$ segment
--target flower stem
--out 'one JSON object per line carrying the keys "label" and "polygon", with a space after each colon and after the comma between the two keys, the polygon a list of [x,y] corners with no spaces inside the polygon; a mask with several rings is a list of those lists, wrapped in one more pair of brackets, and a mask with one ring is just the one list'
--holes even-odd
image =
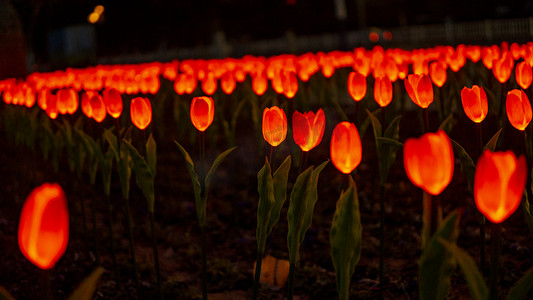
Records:
{"label": "flower stem", "polygon": [[131,258],[132,262],[134,281],[136,286],[137,292],[137,294],[140,300],[142,297],[140,287],[137,267],[135,255],[134,242],[132,223],[131,211],[130,207],[129,200],[128,198],[125,199],[126,218],[128,234],[130,251]]}
{"label": "flower stem", "polygon": [[203,300],[207,300],[207,277],[206,256],[206,241],[205,226],[201,226],[201,253],[202,273],[202,298]]}
{"label": "flower stem", "polygon": [[41,295],[42,299],[47,300],[52,300],[51,286],[50,277],[50,269],[45,269],[47,270],[40,269],[40,277]]}
{"label": "flower stem", "polygon": [[155,231],[155,227],[154,214],[155,213],[151,212],[149,214],[151,233],[152,237],[152,241],[154,260],[154,264],[156,273],[157,283],[157,289],[159,297],[159,299],[163,299],[162,289],[161,276],[160,269],[158,252],[157,245],[157,239]]}
{"label": "flower stem", "polygon": [[385,194],[385,186],[381,184],[380,189],[380,236],[379,271],[379,299],[383,299],[383,282],[384,278],[383,274],[384,266],[384,237],[385,215],[385,200],[384,202]]}
{"label": "flower stem", "polygon": [[[484,215],[483,215],[478,211],[479,220],[480,226],[480,265],[481,271],[484,275],[486,271],[486,258],[485,233],[486,229],[485,228],[485,223],[486,223]],[[481,123],[476,123],[476,139],[478,142],[478,154],[476,157],[476,162],[481,155],[483,150],[482,128]]]}
{"label": "flower stem", "polygon": [[106,200],[107,204],[108,224],[109,235],[112,255],[113,269],[115,280],[117,283],[119,282],[118,271],[116,253],[116,249],[115,247],[113,230],[112,225],[112,219],[113,221],[112,213],[112,209],[110,199],[108,195]]}
{"label": "flower stem", "polygon": [[289,273],[287,291],[287,300],[292,300],[293,298],[293,289],[294,277],[295,265],[294,263],[290,263]]}
{"label": "flower stem", "polygon": [[100,258],[98,248],[99,240],[96,225],[97,224],[96,217],[96,202],[94,198],[96,196],[92,195],[91,200],[91,206],[92,204],[91,213],[92,221],[93,225],[92,228],[93,242],[94,254],[95,252],[96,265],[100,265]]}
{"label": "flower stem", "polygon": [[489,295],[490,295],[489,299],[494,300],[498,299],[499,289],[499,281],[498,279],[500,263],[499,262],[499,254],[501,246],[501,223],[497,223],[492,225],[491,252],[490,277],[489,281],[490,291]]}
{"label": "flower stem", "polygon": [[424,131],[425,133],[429,132],[429,121],[427,108],[423,108],[422,111],[424,122]]}
{"label": "flower stem", "polygon": [[253,294],[252,299],[255,300],[257,299],[258,295],[259,286],[260,280],[261,271],[262,263],[263,252],[262,251],[258,251],[257,256],[255,273],[254,277]]}

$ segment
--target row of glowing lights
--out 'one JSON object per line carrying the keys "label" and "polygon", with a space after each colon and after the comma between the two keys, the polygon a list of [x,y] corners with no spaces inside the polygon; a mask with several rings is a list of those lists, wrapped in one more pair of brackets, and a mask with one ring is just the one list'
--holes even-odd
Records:
{"label": "row of glowing lights", "polygon": [[[52,267],[65,251],[68,240],[68,212],[64,193],[58,184],[45,184],[32,192],[24,204],[19,225],[19,245],[23,254],[36,265],[44,269]],[[524,155],[517,158],[513,152],[495,152],[485,151],[478,160],[475,174],[474,195],[478,209],[493,223],[501,223],[516,210],[522,197],[527,176],[527,163]],[[432,195],[439,195],[451,182],[454,167],[453,150],[450,140],[443,130],[433,133],[427,133],[418,138],[408,138],[404,145],[404,166],[409,179],[417,186]],[[335,126],[331,139],[330,154],[332,162],[342,173],[349,174],[360,164],[362,156],[361,141],[355,123],[341,122]],[[326,119],[323,110],[319,109],[316,113],[312,111],[302,113],[295,111],[292,116],[293,138],[303,151],[310,151],[321,142],[324,132]],[[101,122],[107,113],[116,118],[120,117],[123,107],[122,95],[116,88],[106,88],[102,96],[94,91],[85,91],[82,96],[82,111],[89,117]],[[514,89],[506,94],[506,110],[509,121],[518,130],[524,131],[532,119],[532,110],[529,100],[523,90]],[[264,109],[262,127],[264,139],[275,148],[287,138],[287,118],[282,108],[274,106]],[[433,102],[433,76],[425,74],[409,74],[404,80],[405,88],[412,101],[424,110]],[[460,93],[465,114],[475,123],[481,123],[487,115],[488,105],[486,94],[483,88],[475,85],[471,88],[464,87]],[[211,96],[193,97],[191,105],[191,122],[200,131],[206,131],[213,121],[215,105]],[[78,105],[75,89],[60,89],[55,96],[46,88],[44,110],[49,111],[49,105],[55,105],[47,99],[56,99],[55,104],[59,113],[75,113]],[[131,101],[130,113],[133,124],[143,131],[150,123],[152,116],[149,98],[137,97]],[[494,60],[493,74],[502,83],[507,81],[514,66],[513,56],[503,51],[502,57]],[[376,77],[375,99],[380,106],[386,107],[392,99],[392,89],[390,77]],[[355,71],[349,75],[348,89],[355,101],[360,101],[366,95],[366,77]],[[516,67],[517,81],[522,88],[528,88],[532,81],[531,67],[526,59]],[[497,69],[504,70],[507,77],[497,75]],[[3,93],[6,104],[6,89]],[[529,45],[523,53],[529,52]],[[57,207],[53,211],[47,207]]]}

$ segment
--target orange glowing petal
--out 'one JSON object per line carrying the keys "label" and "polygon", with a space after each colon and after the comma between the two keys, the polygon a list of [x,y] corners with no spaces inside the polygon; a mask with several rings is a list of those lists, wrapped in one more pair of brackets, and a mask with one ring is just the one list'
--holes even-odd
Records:
{"label": "orange glowing petal", "polygon": [[434,98],[433,91],[433,87],[430,79],[428,75],[423,75],[418,83],[417,88],[417,97],[419,102],[420,102],[419,106],[422,108],[426,108],[432,103]]}
{"label": "orange glowing petal", "polygon": [[103,91],[103,100],[106,107],[108,113],[114,118],[119,118],[123,110],[123,103],[121,95],[118,90],[113,88],[110,88]]}
{"label": "orange glowing petal", "polygon": [[481,156],[478,161],[475,174],[474,185],[474,191],[475,201],[479,211],[489,219],[492,223],[501,223],[511,215],[518,207],[522,198],[527,176],[527,163],[525,157],[521,156],[517,159],[513,152],[509,151],[505,152],[497,152],[485,151]]}
{"label": "orange glowing petal", "polygon": [[316,114],[311,111],[303,113],[303,114],[296,111],[293,114],[292,120],[293,132],[293,138],[296,144],[300,147],[302,151],[309,151],[318,145],[321,141],[324,133],[325,125],[325,115],[323,110],[319,109]]}
{"label": "orange glowing petal", "polygon": [[298,80],[295,73],[291,71],[287,71],[287,72],[283,71],[281,74],[283,90],[283,94],[289,99],[292,99],[295,95],[298,89]]}
{"label": "orange glowing petal", "polygon": [[252,81],[252,88],[254,92],[255,92],[257,96],[262,96],[266,91],[268,87],[268,82],[267,77],[260,73],[253,76]]}
{"label": "orange glowing petal", "polygon": [[91,97],[90,102],[91,108],[92,118],[99,123],[100,123],[105,119],[106,115],[107,114],[105,105],[103,100],[101,96],[97,93],[96,93]]}
{"label": "orange glowing petal", "polygon": [[225,94],[231,94],[234,90],[236,86],[236,81],[234,76],[232,72],[230,71],[226,71],[222,76],[220,80],[221,86],[221,88]]}
{"label": "orange glowing petal", "polygon": [[449,184],[453,176],[454,163],[453,150],[449,139],[443,130],[440,130],[436,133],[428,133],[417,139],[413,138],[408,139],[404,145],[404,167],[409,178],[414,184],[430,194],[437,195],[441,193]]}
{"label": "orange glowing petal", "polygon": [[194,126],[200,131],[204,131],[212,124],[214,117],[214,110],[215,108],[213,99],[210,97],[203,96],[199,97],[194,97],[191,104],[190,114],[191,120]]}
{"label": "orange glowing petal", "polygon": [[365,97],[367,89],[367,86],[366,77],[365,77],[357,72],[351,72],[348,77],[348,84],[347,82],[348,91],[350,95],[354,100],[355,101],[360,101]]}
{"label": "orange glowing petal", "polygon": [[330,150],[331,160],[338,170],[345,174],[349,174],[360,164],[362,157],[362,148],[360,136],[356,127],[353,123],[345,122],[341,122],[334,128],[331,139]]}
{"label": "orange glowing petal", "polygon": [[215,92],[217,88],[217,83],[213,73],[212,72],[208,72],[206,76],[202,82],[202,89],[206,95],[213,95]]}
{"label": "orange glowing petal", "polygon": [[152,110],[150,101],[146,98],[141,97],[137,97],[132,100],[130,106],[130,114],[132,122],[138,129],[143,130],[149,125],[152,119]]}
{"label": "orange glowing petal", "polygon": [[85,91],[82,95],[81,103],[81,107],[82,111],[88,118],[92,118],[92,108],[90,100],[94,96],[95,92],[93,91]]}
{"label": "orange glowing petal", "polygon": [[474,85],[471,89],[464,87],[461,91],[461,98],[463,106],[465,113],[473,122],[478,123],[482,122],[485,118],[488,112],[488,106],[487,97],[484,89],[476,85]]}
{"label": "orange glowing petal", "polygon": [[527,61],[523,61],[517,65],[515,71],[515,76],[517,84],[523,89],[528,89],[531,84],[533,79],[533,75],[532,68]]}
{"label": "orange glowing petal", "polygon": [[287,134],[287,119],[283,109],[276,106],[269,108],[265,108],[263,113],[263,117],[262,130],[264,139],[272,146],[275,147],[282,143],[285,139]]}
{"label": "orange glowing petal", "polygon": [[437,61],[435,61],[430,64],[430,76],[432,81],[436,86],[441,87],[443,86],[446,81],[447,77],[447,73],[446,72],[447,66],[445,62]]}
{"label": "orange glowing petal", "polygon": [[389,78],[390,77],[384,76],[386,77],[380,77],[376,78],[375,82],[374,93],[374,98],[380,107],[385,107],[391,103],[393,94],[392,85],[392,84]]}
{"label": "orange glowing petal", "polygon": [[517,129],[523,131],[528,126],[531,121],[532,117],[532,110],[531,105],[528,98],[523,90],[514,89],[508,92],[506,100],[506,110],[508,118],[511,124]]}
{"label": "orange glowing petal", "polygon": [[18,232],[18,241],[19,247],[23,255],[34,264],[42,269],[48,269],[52,268],[65,252],[68,243],[69,229],[69,216],[66,198],[62,189],[58,184],[53,184],[45,183],[32,191],[26,200],[23,206],[20,218]]}

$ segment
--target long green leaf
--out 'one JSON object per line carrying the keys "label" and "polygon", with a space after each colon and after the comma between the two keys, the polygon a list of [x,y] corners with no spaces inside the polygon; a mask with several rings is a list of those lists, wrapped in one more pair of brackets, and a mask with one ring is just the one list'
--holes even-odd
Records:
{"label": "long green leaf", "polygon": [[96,286],[102,274],[104,273],[104,269],[102,267],[98,267],[86,278],[85,278],[78,288],[69,296],[68,300],[89,300],[93,298],[93,294],[96,288]]}
{"label": "long green leaf", "polygon": [[126,140],[123,140],[124,145],[129,152],[132,158],[133,164],[133,170],[135,174],[137,184],[143,193],[146,199],[148,207],[149,212],[152,213],[154,212],[155,198],[154,184],[155,176],[151,171],[150,167],[146,161],[137,150],[133,145]]}
{"label": "long green leaf", "polygon": [[0,286],[0,300],[15,300],[15,298],[2,286]]}
{"label": "long green leaf", "polygon": [[447,117],[441,124],[438,129],[440,130],[444,130],[448,135],[450,133],[453,126],[453,120],[454,122],[453,113],[450,113]]}
{"label": "long green leaf", "polygon": [[461,169],[464,175],[467,177],[469,189],[471,191],[473,191],[473,187],[475,171],[475,166],[470,156],[469,156],[461,145],[452,139],[450,139],[451,142],[455,153],[459,156],[461,163]]}
{"label": "long green leaf", "polygon": [[508,294],[506,298],[508,300],[523,300],[527,299],[528,295],[528,293],[531,289],[533,286],[533,268],[530,268],[524,275],[511,289]]}
{"label": "long green leaf", "polygon": [[290,154],[283,162],[278,169],[274,172],[273,177],[273,182],[274,196],[275,202],[270,215],[266,232],[268,236],[279,219],[281,210],[286,200],[288,177],[289,173],[292,159]]}
{"label": "long green leaf", "polygon": [[131,156],[129,152],[126,148],[125,143],[121,143],[119,160],[118,163],[118,169],[119,177],[121,184],[122,193],[124,199],[129,199],[130,183],[132,168],[132,160]]}
{"label": "long green leaf", "polygon": [[257,240],[258,250],[261,254],[264,251],[266,242],[267,234],[268,236],[267,229],[268,223],[273,206],[275,202],[274,195],[274,188],[272,180],[271,169],[268,159],[265,159],[265,163],[261,170],[259,171],[257,176],[258,180],[258,186],[259,198],[257,216]]}
{"label": "long green leaf", "polygon": [[504,128],[500,128],[491,138],[484,147],[484,150],[489,150],[493,152],[494,152],[500,135],[503,129]]}
{"label": "long green leaf", "polygon": [[205,203],[202,198],[201,191],[201,186],[198,177],[198,175],[195,170],[193,161],[188,153],[175,139],[174,142],[177,146],[181,153],[185,159],[186,165],[192,182],[196,208],[198,220],[199,220],[200,226],[204,226],[206,218],[206,210]]}
{"label": "long green leaf", "polygon": [[116,135],[112,133],[112,131],[108,129],[105,129],[103,134],[105,138],[108,142],[110,147],[115,155],[115,158],[117,162],[120,160],[120,149],[118,149],[119,145],[118,144]]}
{"label": "long green leaf", "polygon": [[462,270],[468,285],[471,295],[474,300],[487,300],[489,297],[489,291],[485,281],[484,280],[473,259],[467,252],[459,248],[455,243],[450,243],[444,239],[440,238],[438,240],[455,258],[458,264]]}
{"label": "long green leaf", "polygon": [[457,211],[454,211],[444,220],[437,231],[428,241],[423,252],[420,260],[419,275],[419,285],[420,299],[426,300],[433,299],[445,299],[449,290],[451,276],[456,265],[455,259],[438,241],[438,239],[444,239],[451,243],[455,243],[459,234],[459,215]]}
{"label": "long green leaf", "polygon": [[238,147],[235,147],[228,149],[223,152],[216,157],[213,163],[207,173],[205,180],[205,189],[204,193],[208,194],[207,193],[209,190],[213,177],[216,171],[219,166],[231,152],[235,150]]}
{"label": "long green leaf", "polygon": [[156,172],[156,166],[157,158],[156,147],[156,143],[153,137],[153,133],[152,135],[151,133],[146,143],[146,160],[152,174],[155,178]]}
{"label": "long green leaf", "polygon": [[356,184],[350,176],[350,185],[348,189],[342,193],[337,203],[330,231],[331,256],[336,273],[337,287],[339,299],[349,299],[349,290],[350,280],[355,270],[355,267],[360,259],[362,234],[362,227],[359,210],[359,203]]}
{"label": "long green leaf", "polygon": [[315,169],[312,166],[299,175],[293,187],[290,197],[290,202],[288,212],[288,243],[290,263],[295,264],[298,259],[298,251],[307,230],[310,227],[311,223],[314,206],[318,198],[317,189],[318,176],[329,161],[329,159]]}

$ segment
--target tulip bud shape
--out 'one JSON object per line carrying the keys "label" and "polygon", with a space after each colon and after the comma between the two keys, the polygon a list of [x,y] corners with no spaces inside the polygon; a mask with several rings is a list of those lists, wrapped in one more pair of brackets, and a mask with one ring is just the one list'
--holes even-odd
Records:
{"label": "tulip bud shape", "polygon": [[330,150],[331,159],[336,168],[344,174],[349,174],[360,164],[362,157],[362,146],[359,134],[355,124],[347,122],[341,122],[334,128],[331,139]]}
{"label": "tulip bud shape", "polygon": [[427,133],[417,139],[413,138],[407,139],[404,145],[404,167],[409,178],[415,185],[421,188],[428,193],[434,195],[440,194],[449,184],[453,176],[454,164],[454,159],[452,145],[447,135],[442,129],[434,133]]}
{"label": "tulip bud shape", "polygon": [[367,89],[367,86],[366,77],[356,72],[351,72],[348,77],[348,84],[347,82],[348,91],[350,95],[353,99],[355,101],[360,101],[365,97]]}
{"label": "tulip bud shape", "polygon": [[132,122],[138,129],[143,130],[149,125],[152,119],[152,110],[150,101],[146,98],[141,97],[137,97],[132,100],[130,106],[130,114]]}
{"label": "tulip bud shape", "polygon": [[515,76],[517,84],[523,89],[528,89],[531,84],[533,79],[532,68],[527,61],[523,61],[517,65],[515,71]]}
{"label": "tulip bud shape", "polygon": [[69,235],[69,216],[65,194],[58,184],[52,184],[46,183],[33,190],[27,198],[23,206],[19,222],[18,233],[18,241],[19,247],[23,255],[34,264],[41,269],[51,269],[64,253],[67,247]]}
{"label": "tulip bud shape", "polygon": [[475,85],[471,88],[464,87],[461,91],[461,97],[463,108],[466,114],[473,122],[478,123],[482,122],[485,118],[488,112],[488,106],[487,97],[485,92],[483,88]]}
{"label": "tulip bud shape", "polygon": [[380,77],[376,78],[375,82],[374,91],[374,98],[380,107],[385,107],[389,105],[392,100],[393,93],[392,84],[389,78],[390,77],[385,76],[384,77]]}
{"label": "tulip bud shape", "polygon": [[272,106],[274,107],[264,109],[263,115],[262,130],[264,139],[272,146],[275,147],[282,143],[285,139],[287,134],[287,119],[283,109],[276,106]]}
{"label": "tulip bud shape", "polygon": [[493,223],[500,223],[507,219],[519,206],[522,198],[526,182],[527,174],[527,165],[526,158],[522,155],[517,159],[514,153],[510,151],[504,152],[497,152],[485,151],[479,159],[477,164],[474,181],[474,195],[476,204],[479,211]]}
{"label": "tulip bud shape", "polygon": [[309,151],[318,145],[321,141],[324,133],[325,125],[325,115],[323,110],[319,109],[316,114],[311,111],[303,113],[303,114],[297,111],[294,112],[292,118],[293,134],[293,138],[296,144],[300,147],[302,151]]}
{"label": "tulip bud shape", "polygon": [[114,118],[119,118],[123,110],[123,104],[121,94],[116,90],[117,89],[112,88],[104,90],[103,95],[103,99],[107,112],[110,115]]}
{"label": "tulip bud shape", "polygon": [[443,61],[435,61],[430,64],[430,76],[433,83],[438,87],[442,87],[446,81],[447,79],[447,74],[446,72],[447,68],[447,64]]}
{"label": "tulip bud shape", "polygon": [[523,90],[514,89],[507,93],[506,102],[506,110],[508,118],[511,124],[517,129],[522,131],[526,129],[532,119],[532,108],[528,98]]}
{"label": "tulip bud shape", "polygon": [[428,75],[409,74],[407,79],[404,80],[405,87],[412,101],[420,107],[423,108],[427,108],[433,101],[433,87],[430,79]]}
{"label": "tulip bud shape", "polygon": [[202,96],[200,97],[194,97],[191,104],[190,115],[192,123],[199,131],[204,131],[212,124],[214,117],[214,110],[215,108],[213,99],[210,97]]}

